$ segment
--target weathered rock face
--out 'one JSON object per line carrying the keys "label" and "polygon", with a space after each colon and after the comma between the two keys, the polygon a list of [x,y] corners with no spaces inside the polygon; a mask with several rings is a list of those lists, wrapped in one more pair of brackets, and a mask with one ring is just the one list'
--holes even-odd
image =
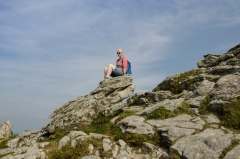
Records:
{"label": "weathered rock face", "polygon": [[6,121],[1,124],[0,125],[0,141],[3,139],[8,139],[12,137],[13,137],[12,129],[12,125],[10,121]]}
{"label": "weathered rock face", "polygon": [[96,117],[98,114],[102,114],[106,116],[113,116],[121,110],[124,105],[121,101],[132,95],[133,91],[134,93],[135,86],[132,82],[132,76],[121,76],[115,78],[107,79],[102,81],[97,88],[90,93],[84,96],[81,96],[75,99],[71,100],[62,106],[56,109],[49,117],[53,119],[51,123],[50,123],[42,129],[49,132],[54,132],[56,129],[63,128],[76,124],[87,124],[91,123],[92,119]]}
{"label": "weathered rock face", "polygon": [[185,158],[192,159],[199,158],[206,159],[204,158],[218,159],[222,152],[224,148],[228,147],[231,143],[231,139],[233,138],[233,135],[229,133],[230,134],[225,134],[224,131],[217,129],[207,129],[202,132],[198,134],[194,135],[188,135],[178,140],[171,148],[172,151],[176,151],[177,153]]}
{"label": "weathered rock face", "polygon": [[[68,135],[61,138],[56,148],[61,149],[66,145],[75,148],[84,143],[89,153],[82,158],[86,159],[95,158],[132,159],[130,158],[149,159],[169,158],[204,159],[209,158],[214,159],[222,158],[227,159],[240,157],[240,134],[231,130],[239,127],[239,120],[234,121],[237,127],[225,128],[230,125],[223,125],[229,121],[233,121],[232,117],[239,119],[240,87],[240,44],[231,49],[226,53],[222,55],[216,55],[210,54],[204,55],[204,59],[197,63],[199,69],[193,69],[189,71],[170,76],[164,80],[152,91],[137,93],[131,97],[135,87],[133,84],[131,76],[124,76],[106,80],[103,80],[95,90],[84,96],[79,97],[68,102],[54,111],[50,116],[53,120],[39,132],[24,132],[8,142],[8,148],[0,150],[0,155],[6,155],[13,152],[15,156],[9,155],[5,158],[18,157],[16,158],[32,157],[45,158],[45,155],[39,146],[44,147],[45,143],[38,143],[40,138],[44,138],[42,133],[53,133],[60,128],[68,131]],[[82,127],[81,124],[91,124],[91,121],[100,114],[107,117],[106,120],[115,125],[109,125],[105,134],[99,134],[95,129],[90,132]],[[120,101],[130,96],[126,104]],[[77,127],[74,132],[69,129],[72,125]],[[138,147],[133,146],[138,143]],[[164,147],[164,151],[160,148]],[[49,151],[45,149],[44,152]]]}

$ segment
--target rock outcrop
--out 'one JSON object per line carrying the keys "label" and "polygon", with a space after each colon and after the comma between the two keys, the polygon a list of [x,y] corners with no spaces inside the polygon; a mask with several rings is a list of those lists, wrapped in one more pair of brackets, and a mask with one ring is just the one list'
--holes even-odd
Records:
{"label": "rock outcrop", "polygon": [[12,137],[13,137],[12,126],[11,122],[10,121],[6,121],[0,124],[0,141],[4,139],[8,139]]}
{"label": "rock outcrop", "polygon": [[74,126],[78,124],[84,125],[86,124],[90,124],[93,119],[98,115],[101,114],[105,116],[113,116],[119,112],[124,106],[123,100],[128,97],[134,92],[135,86],[132,82],[132,77],[130,76],[115,77],[117,78],[106,79],[101,82],[97,88],[88,94],[69,101],[65,104],[55,110],[49,117],[54,120],[42,129],[49,132],[53,132],[57,129],[63,129],[70,126]]}
{"label": "rock outcrop", "polygon": [[[66,148],[72,147],[68,150],[82,148],[81,159],[101,159],[99,158],[110,159],[162,159],[173,158],[200,159],[239,158],[240,154],[240,134],[238,134],[240,127],[240,59],[240,44],[230,49],[227,53],[220,55],[216,55],[210,54],[204,55],[204,60],[199,61],[197,65],[199,68],[173,75],[166,78],[151,91],[138,93],[132,95],[135,86],[132,82],[132,76],[124,76],[101,81],[98,87],[87,95],[79,97],[68,102],[54,111],[50,116],[53,120],[40,131],[25,132],[8,141],[8,148],[0,150],[0,155],[6,155],[5,158],[46,158],[50,150],[47,148],[48,140],[54,140],[56,151],[63,155]],[[62,130],[66,133],[59,137],[58,130]],[[130,96],[126,103],[122,101]],[[105,131],[97,130],[103,127]]]}

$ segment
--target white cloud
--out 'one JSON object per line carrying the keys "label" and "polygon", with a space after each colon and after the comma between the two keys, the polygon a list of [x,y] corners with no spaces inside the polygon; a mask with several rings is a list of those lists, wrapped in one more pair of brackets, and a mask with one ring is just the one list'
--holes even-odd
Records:
{"label": "white cloud", "polygon": [[[214,29],[228,28],[234,25],[239,25],[240,20],[238,16],[240,12],[238,8],[240,2],[232,1],[169,1],[165,2],[156,0],[150,1],[79,1],[75,0],[69,1],[62,0],[44,1],[39,2],[35,1],[11,1],[1,1],[0,4],[4,8],[0,10],[0,30],[5,30],[0,33],[0,101],[2,112],[9,112],[11,107],[14,115],[18,112],[14,108],[19,109],[19,104],[23,109],[26,108],[34,115],[41,118],[45,118],[46,112],[51,112],[55,107],[63,104],[72,98],[89,93],[92,89],[96,88],[98,84],[103,78],[103,69],[109,62],[114,64],[117,57],[116,52],[117,48],[124,48],[126,57],[132,62],[134,83],[137,85],[136,91],[150,91],[165,78],[167,70],[162,70],[160,63],[164,63],[169,58],[176,58],[181,54],[185,59],[184,52],[178,52],[172,51],[172,48],[184,47],[181,44],[194,45],[198,45],[197,42],[193,44],[187,38],[200,34],[204,34],[203,30],[207,28],[210,32]],[[226,49],[236,41],[230,41],[226,43],[223,42],[216,46],[220,49]],[[178,69],[179,66],[175,65],[178,61],[173,61],[170,69]],[[190,62],[192,57],[188,57]],[[37,109],[42,112],[36,112]]]}

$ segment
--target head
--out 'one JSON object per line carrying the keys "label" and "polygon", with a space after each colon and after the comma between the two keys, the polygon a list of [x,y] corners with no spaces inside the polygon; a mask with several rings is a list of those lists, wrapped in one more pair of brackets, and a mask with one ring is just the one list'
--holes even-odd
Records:
{"label": "head", "polygon": [[121,58],[123,57],[124,53],[123,49],[118,49],[117,52],[118,57]]}

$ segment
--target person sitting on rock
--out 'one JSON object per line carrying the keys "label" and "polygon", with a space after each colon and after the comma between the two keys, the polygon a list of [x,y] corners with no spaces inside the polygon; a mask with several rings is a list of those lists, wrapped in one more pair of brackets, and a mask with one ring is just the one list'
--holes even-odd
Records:
{"label": "person sitting on rock", "polygon": [[117,58],[116,65],[115,67],[113,64],[109,64],[108,66],[104,68],[104,79],[108,79],[110,76],[113,77],[121,76],[126,75],[127,63],[127,58],[123,57],[124,53],[123,49],[119,49],[117,50],[117,54],[119,58],[118,60]]}

